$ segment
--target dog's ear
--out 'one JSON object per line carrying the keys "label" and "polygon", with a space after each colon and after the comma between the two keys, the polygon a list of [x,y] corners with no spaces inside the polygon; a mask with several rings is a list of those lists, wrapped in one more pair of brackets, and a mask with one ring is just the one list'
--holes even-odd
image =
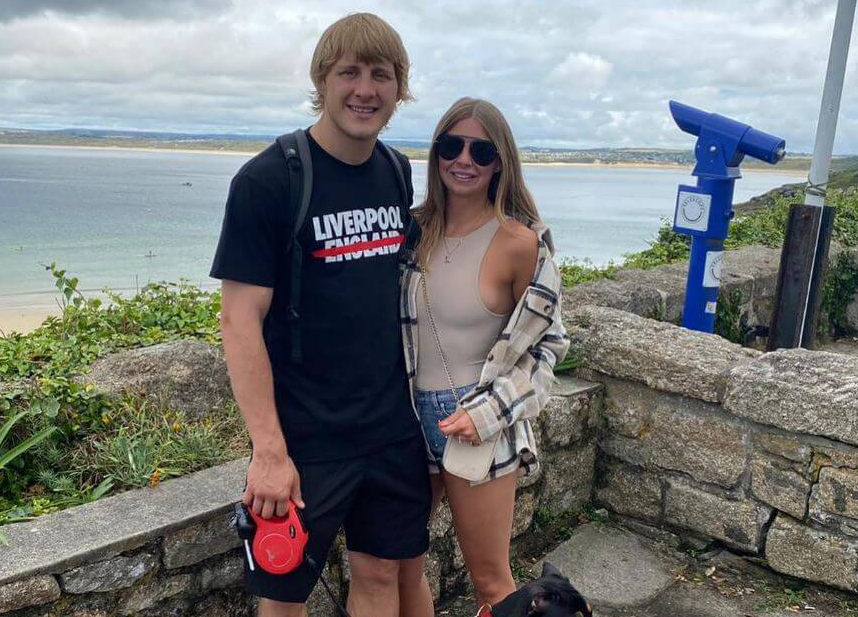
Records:
{"label": "dog's ear", "polygon": [[544,577],[554,575],[552,576],[556,576],[563,577],[562,573],[554,566],[548,562],[544,562],[541,576]]}

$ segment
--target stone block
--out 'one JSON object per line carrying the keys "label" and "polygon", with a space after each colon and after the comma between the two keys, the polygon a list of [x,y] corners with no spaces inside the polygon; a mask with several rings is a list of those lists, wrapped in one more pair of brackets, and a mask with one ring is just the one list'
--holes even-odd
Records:
{"label": "stone block", "polygon": [[596,501],[617,513],[656,522],[661,519],[662,511],[662,495],[661,482],[657,475],[620,464],[614,463],[609,465],[597,482],[595,497]]}
{"label": "stone block", "polygon": [[727,375],[731,369],[758,356],[760,352],[743,348],[715,335],[696,332],[670,324],[647,319],[615,309],[591,306],[571,307],[564,315],[564,320],[570,335],[573,350],[585,367],[610,376],[641,382],[655,389],[712,402],[720,402],[727,384]]}
{"label": "stone block", "polygon": [[212,556],[226,552],[241,545],[241,541],[231,523],[232,513],[220,514],[204,522],[184,528],[166,535],[163,540],[163,561],[166,568],[171,569],[190,565],[204,560]]}
{"label": "stone block", "polygon": [[592,282],[580,284],[572,288],[563,288],[562,295],[563,318],[566,323],[567,309],[585,305],[604,306],[647,317],[654,317],[663,315],[664,311],[662,295],[655,289],[629,281],[621,282],[610,280],[600,280]]}
{"label": "stone block", "polygon": [[441,560],[436,550],[430,549],[426,556],[424,567],[424,571],[426,575],[432,594],[434,600],[436,601],[440,598],[441,588]]}
{"label": "stone block", "polygon": [[444,496],[436,509],[433,513],[430,523],[430,539],[440,538],[448,534],[452,527],[452,515],[449,506],[448,497]]}
{"label": "stone block", "polygon": [[843,469],[828,467],[824,467],[819,470],[819,478],[811,493],[809,513],[811,519],[828,526],[833,527],[845,534],[858,537],[858,471],[851,469]]}
{"label": "stone block", "polygon": [[587,393],[574,396],[551,396],[546,404],[540,412],[540,418],[542,426],[542,442],[541,446],[560,447],[565,446],[582,438],[590,412],[590,397]]}
{"label": "stone block", "polygon": [[808,445],[799,441],[792,436],[768,433],[757,433],[753,435],[753,441],[756,448],[760,448],[772,454],[800,463],[809,463],[813,452],[812,448]]}
{"label": "stone block", "polygon": [[244,551],[214,559],[199,570],[198,575],[199,586],[202,591],[235,587],[241,585],[244,579]]}
{"label": "stone block", "polygon": [[541,502],[556,512],[578,509],[590,500],[594,474],[595,452],[595,444],[590,443],[557,453],[552,457],[551,461],[546,463],[545,476],[545,483]]}
{"label": "stone block", "polygon": [[669,264],[646,270],[631,268],[620,269],[616,274],[615,280],[635,286],[641,286],[656,290],[662,298],[660,315],[641,313],[637,313],[642,316],[655,318],[672,323],[680,323],[684,302],[688,265],[687,261],[674,264]]}
{"label": "stone block", "polygon": [[193,576],[189,574],[182,574],[163,578],[155,578],[128,590],[123,594],[118,610],[120,615],[129,615],[146,609],[161,601],[186,592],[190,590],[193,584]]}
{"label": "stone block", "polygon": [[193,603],[189,611],[184,617],[249,617],[256,614],[250,612],[247,598],[242,594],[233,593],[225,594],[210,594],[200,600]]}
{"label": "stone block", "polygon": [[152,553],[144,552],[128,556],[123,555],[107,560],[75,568],[60,575],[59,580],[63,590],[68,593],[77,594],[92,592],[105,592],[130,587],[158,566],[158,558]]}
{"label": "stone block", "polygon": [[739,423],[723,414],[719,406],[671,394],[655,391],[640,384],[610,379],[606,382],[605,416],[609,426],[608,436],[602,441],[602,448],[611,455],[649,470],[664,469],[688,473],[696,480],[731,487],[738,482],[745,468],[746,452],[746,429]]}
{"label": "stone block", "polygon": [[772,510],[768,507],[748,500],[739,501],[716,495],[694,487],[678,479],[669,479],[665,499],[665,520],[669,523],[722,540],[729,546],[754,553],[759,551],[762,538],[762,527],[768,520]]}
{"label": "stone block", "polygon": [[[726,251],[724,257],[723,272],[735,277],[753,279],[753,292],[754,302],[774,297],[776,289],[778,273],[780,265],[780,249],[771,248],[763,246],[748,246],[734,250]],[[722,287],[730,284],[722,281]]]}
{"label": "stone block", "polygon": [[753,456],[751,463],[751,490],[755,497],[779,510],[787,513],[798,519],[804,518],[807,510],[807,504],[811,483],[802,471],[800,466],[782,459],[758,453]]}
{"label": "stone block", "polygon": [[[102,561],[136,549],[162,536],[164,532],[211,517],[213,513],[227,511],[240,496],[248,460],[242,459],[163,482],[156,487],[132,490],[26,522],[4,527],[9,543],[2,551],[0,562],[0,584],[48,571],[63,571],[97,561]],[[238,538],[233,530],[228,536]]]}
{"label": "stone block", "polygon": [[739,365],[731,370],[724,406],[727,411],[762,424],[772,425],[793,432],[829,437],[835,440],[858,445],[858,357],[803,349],[789,349],[768,353],[750,362]]}
{"label": "stone block", "polygon": [[233,400],[230,384],[222,349],[200,341],[182,340],[119,352],[97,360],[93,363],[89,374],[78,378],[81,383],[92,384],[107,395],[121,396],[129,392],[145,397],[164,398],[171,408],[185,412],[191,417],[198,417]]}
{"label": "stone block", "polygon": [[779,572],[792,576],[825,584],[851,591],[858,591],[858,541],[830,532],[813,529],[783,514],[778,514],[768,533],[765,548],[765,553],[769,566]]}
{"label": "stone block", "polygon": [[0,586],[0,614],[28,607],[42,605],[59,599],[61,592],[59,585],[53,576],[41,575]]}
{"label": "stone block", "polygon": [[532,521],[535,510],[535,498],[532,492],[523,491],[518,494],[515,502],[512,531],[512,538],[517,537],[529,529]]}

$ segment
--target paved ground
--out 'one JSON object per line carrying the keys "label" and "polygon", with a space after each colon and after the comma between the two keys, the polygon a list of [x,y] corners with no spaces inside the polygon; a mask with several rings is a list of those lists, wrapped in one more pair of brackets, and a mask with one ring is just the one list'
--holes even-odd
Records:
{"label": "paved ground", "polygon": [[[567,575],[581,592],[594,604],[597,617],[794,617],[797,613],[821,617],[858,617],[858,596],[812,585],[784,577],[734,554],[717,549],[695,555],[672,548],[668,544],[654,541],[612,524],[590,522],[576,528],[570,538],[544,557]],[[474,613],[472,597],[464,596],[436,611],[436,615],[447,617],[470,617]],[[532,566],[535,571],[541,571],[541,561]]]}

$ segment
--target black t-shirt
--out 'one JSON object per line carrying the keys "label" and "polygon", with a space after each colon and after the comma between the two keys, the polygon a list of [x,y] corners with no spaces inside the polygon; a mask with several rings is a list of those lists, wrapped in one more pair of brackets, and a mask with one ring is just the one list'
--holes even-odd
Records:
{"label": "black t-shirt", "polygon": [[397,152],[405,173],[409,204],[403,203],[393,166],[378,145],[365,163],[351,166],[329,155],[307,133],[313,164],[313,188],[309,211],[299,238],[303,251],[300,315],[302,363],[291,360],[291,326],[286,320],[289,295],[291,261],[286,250],[292,218],[285,158],[275,143],[245,164],[232,180],[219,243],[210,276],[273,288],[272,304],[262,328],[272,367],[278,413],[291,457],[302,462],[356,457],[420,433],[411,404],[401,342],[399,313],[398,254],[410,216],[408,208],[413,198],[410,165],[405,157]]}

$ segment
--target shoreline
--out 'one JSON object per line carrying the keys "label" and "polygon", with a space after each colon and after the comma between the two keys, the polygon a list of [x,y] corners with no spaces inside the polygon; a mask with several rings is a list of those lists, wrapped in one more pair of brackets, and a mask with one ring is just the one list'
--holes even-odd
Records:
{"label": "shoreline", "polygon": [[0,307],[0,338],[7,336],[14,332],[25,334],[31,332],[41,326],[45,319],[50,316],[60,316],[60,310],[58,306],[52,307],[50,306],[40,305],[37,306]]}
{"label": "shoreline", "polygon": [[[125,152],[173,153],[184,154],[209,154],[227,156],[254,156],[260,151],[246,150],[225,150],[181,148],[153,148],[134,146],[100,146],[53,144],[8,144],[0,143],[0,148],[28,148]],[[603,168],[629,169],[650,169],[689,172],[693,169],[691,165],[656,163],[639,163],[631,162],[609,163],[546,162],[528,161],[522,161],[522,166],[537,167]],[[759,172],[801,176],[806,175],[808,171],[802,170],[778,168],[777,166],[765,167],[742,168],[742,173],[755,173]],[[427,164],[427,159],[412,158],[410,162],[415,163]]]}

